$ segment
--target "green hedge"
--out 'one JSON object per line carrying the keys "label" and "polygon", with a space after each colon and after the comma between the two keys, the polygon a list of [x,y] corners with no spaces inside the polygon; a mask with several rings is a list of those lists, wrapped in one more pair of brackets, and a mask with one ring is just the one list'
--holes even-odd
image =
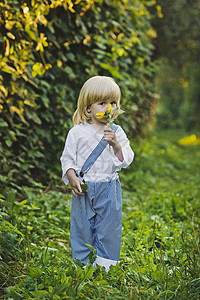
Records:
{"label": "green hedge", "polygon": [[23,1],[7,0],[0,4],[1,11],[0,28],[1,35],[0,40],[0,172],[0,184],[4,187],[2,192],[9,187],[19,190],[21,186],[38,182],[48,185],[55,178],[61,174],[60,169],[59,158],[61,154],[67,132],[72,125],[71,117],[75,109],[79,91],[83,83],[90,77],[98,74],[112,76],[122,89],[122,107],[126,113],[119,117],[119,121],[130,136],[138,134],[148,117],[153,97],[153,86],[154,64],[150,61],[153,49],[152,40],[155,35],[150,23],[151,17],[148,8],[154,1],[97,0],[73,1],[69,0]]}

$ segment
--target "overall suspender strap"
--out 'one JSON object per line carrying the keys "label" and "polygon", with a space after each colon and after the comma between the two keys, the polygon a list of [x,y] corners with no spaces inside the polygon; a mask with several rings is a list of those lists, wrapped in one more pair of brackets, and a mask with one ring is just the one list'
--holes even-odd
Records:
{"label": "overall suspender strap", "polygon": [[[81,169],[80,174],[78,176],[82,181],[84,176],[84,175],[91,167],[104,150],[105,148],[108,144],[108,142],[103,140],[104,137],[103,137],[98,144],[90,154],[87,158],[84,164]],[[113,124],[111,124],[110,127],[112,130],[116,132],[118,127],[117,125]]]}

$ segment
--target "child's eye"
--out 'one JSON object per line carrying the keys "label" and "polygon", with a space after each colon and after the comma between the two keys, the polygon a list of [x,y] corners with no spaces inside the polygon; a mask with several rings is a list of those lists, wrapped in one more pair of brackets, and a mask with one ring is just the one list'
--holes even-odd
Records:
{"label": "child's eye", "polygon": [[98,104],[100,105],[105,105],[105,102],[101,102],[101,103]]}
{"label": "child's eye", "polygon": [[114,105],[116,105],[116,101],[115,101],[111,102],[112,107]]}

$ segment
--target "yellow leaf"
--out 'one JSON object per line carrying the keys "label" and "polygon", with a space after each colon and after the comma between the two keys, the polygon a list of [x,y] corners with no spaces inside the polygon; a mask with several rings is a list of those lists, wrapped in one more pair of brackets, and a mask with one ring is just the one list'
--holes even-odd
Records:
{"label": "yellow leaf", "polygon": [[24,124],[25,122],[26,124],[26,121],[23,115],[23,110],[24,112],[23,108],[20,109],[14,106],[10,106],[10,111],[12,114],[17,113]]}
{"label": "yellow leaf", "polygon": [[58,59],[57,61],[57,65],[58,67],[62,67],[63,64],[61,60]]}
{"label": "yellow leaf", "polygon": [[10,32],[8,32],[7,35],[8,37],[14,40],[15,40],[15,36]]}
{"label": "yellow leaf", "polygon": [[28,100],[25,100],[24,103],[25,104],[32,107],[35,107],[35,105]]}
{"label": "yellow leaf", "polygon": [[126,51],[122,48],[118,49],[117,48],[117,52],[119,56],[123,56],[125,52]]}

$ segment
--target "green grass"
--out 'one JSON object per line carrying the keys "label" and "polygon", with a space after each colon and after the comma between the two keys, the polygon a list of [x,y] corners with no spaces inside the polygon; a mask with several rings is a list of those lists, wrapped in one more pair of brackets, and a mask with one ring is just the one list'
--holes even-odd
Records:
{"label": "green grass", "polygon": [[177,141],[188,134],[181,132],[163,132],[152,132],[150,137],[133,141],[132,145],[136,154],[135,160],[131,166],[120,174],[123,191],[123,231],[120,263],[116,267],[112,267],[108,273],[98,267],[94,270],[90,263],[84,271],[81,267],[76,267],[72,260],[69,239],[69,229],[71,194],[51,190],[47,193],[37,192],[29,188],[24,189],[27,197],[23,202],[16,201],[15,194],[11,191],[6,197],[1,199],[0,226],[0,295],[0,299],[132,299],[200,299],[200,238],[199,225],[200,187],[199,183],[200,173],[200,145],[181,146]]}

